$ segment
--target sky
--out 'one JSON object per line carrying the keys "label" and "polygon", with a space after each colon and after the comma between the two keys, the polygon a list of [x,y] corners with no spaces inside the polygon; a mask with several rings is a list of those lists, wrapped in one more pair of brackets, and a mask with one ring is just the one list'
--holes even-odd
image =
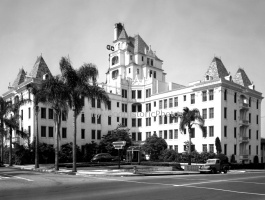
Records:
{"label": "sky", "polygon": [[[254,82],[257,91],[265,94],[264,74],[265,42],[265,1],[258,0],[143,0],[33,0],[0,0],[0,82],[0,94],[6,92],[9,84],[15,80],[20,68],[30,72],[38,56],[42,55],[53,75],[59,74],[59,61],[62,56],[69,56],[75,69],[86,63],[93,63],[97,65],[99,72],[99,82],[105,81],[105,73],[108,68],[108,51],[105,45],[112,44],[114,23],[123,22],[128,35],[133,36],[138,33],[163,61],[163,67],[167,75],[166,81],[186,85],[190,82],[202,79],[214,56],[221,58],[228,71],[233,77],[240,66],[244,69],[250,80]],[[261,123],[262,135],[265,138],[265,104],[263,100],[262,105]]]}

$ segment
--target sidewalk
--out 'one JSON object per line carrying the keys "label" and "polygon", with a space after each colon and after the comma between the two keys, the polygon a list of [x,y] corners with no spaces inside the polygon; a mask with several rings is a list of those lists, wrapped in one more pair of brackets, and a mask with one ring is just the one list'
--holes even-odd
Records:
{"label": "sidewalk", "polygon": [[[135,174],[132,165],[122,165],[120,170],[117,166],[109,166],[91,167],[87,167],[77,168],[77,172],[72,172],[72,170],[67,168],[61,167],[58,172],[54,169],[54,165],[45,165],[41,164],[39,169],[38,167],[36,170],[34,165],[14,165],[10,168],[14,168],[23,170],[36,171],[46,173],[66,174],[71,175],[102,176],[156,176],[177,175],[199,174],[199,172],[189,171],[161,171],[145,170],[145,168],[150,168],[150,167],[139,165],[141,166],[136,166],[137,170]],[[4,166],[8,167],[10,166],[6,165]]]}

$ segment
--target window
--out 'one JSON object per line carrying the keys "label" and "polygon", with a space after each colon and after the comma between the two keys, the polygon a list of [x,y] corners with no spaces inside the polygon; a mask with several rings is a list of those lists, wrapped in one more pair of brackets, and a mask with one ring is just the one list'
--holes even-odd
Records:
{"label": "window", "polygon": [[224,92],[224,100],[227,100],[227,89],[225,89]]}
{"label": "window", "polygon": [[95,114],[92,114],[91,119],[91,123],[94,124],[96,123],[96,119]]}
{"label": "window", "polygon": [[203,144],[202,147],[203,152],[207,152],[207,144]]}
{"label": "window", "polygon": [[249,113],[249,123],[251,123],[251,113]]}
{"label": "window", "polygon": [[132,132],[132,141],[136,141],[136,133],[134,132]]}
{"label": "window", "polygon": [[92,98],[91,102],[92,100],[92,108],[95,108],[95,98]]}
{"label": "window", "polygon": [[101,124],[101,115],[97,115],[97,124]]}
{"label": "window", "polygon": [[227,107],[224,107],[224,118],[227,119]]}
{"label": "window", "polygon": [[186,95],[183,96],[183,101],[186,101]]}
{"label": "window", "polygon": [[147,59],[147,65],[149,65],[149,63],[150,59],[148,57]]}
{"label": "window", "polygon": [[136,112],[136,105],[132,105],[132,112]]}
{"label": "window", "polygon": [[114,65],[118,63],[119,61],[119,57],[118,56],[114,56],[112,59],[112,65]]}
{"label": "window", "polygon": [[62,128],[62,138],[67,138],[67,128]]}
{"label": "window", "polygon": [[142,105],[138,105],[138,112],[142,112]]}
{"label": "window", "polygon": [[259,147],[257,144],[256,149],[256,155],[258,155],[258,151]]}
{"label": "window", "polygon": [[203,103],[205,101],[207,101],[207,91],[203,91],[202,94],[202,99]]}
{"label": "window", "polygon": [[111,125],[111,116],[108,116],[108,125]]}
{"label": "window", "polygon": [[97,108],[101,108],[101,103],[100,99],[97,99]]}
{"label": "window", "polygon": [[140,72],[138,68],[137,70],[137,74],[138,76]]}
{"label": "window", "polygon": [[[132,62],[133,57],[134,56],[130,55],[130,59]],[[130,69],[129,68],[129,70],[130,70]]]}
{"label": "window", "polygon": [[49,119],[53,119],[53,109],[49,109]]}
{"label": "window", "polygon": [[53,137],[53,127],[49,127],[49,137]]}
{"label": "window", "polygon": [[150,112],[151,110],[151,103],[147,103],[146,106],[146,112]]}
{"label": "window", "polygon": [[151,117],[147,118],[146,119],[146,126],[151,126]]}
{"label": "window", "polygon": [[212,100],[214,100],[214,94],[213,90],[209,90],[209,98],[210,102]]}
{"label": "window", "polygon": [[28,111],[28,117],[30,120],[31,116],[31,108],[29,106]]}
{"label": "window", "polygon": [[174,149],[177,153],[178,151],[178,145],[174,145]]}
{"label": "window", "polygon": [[256,134],[256,138],[258,141],[259,137],[259,131],[257,129]]}
{"label": "window", "polygon": [[251,97],[249,97],[249,107],[251,107]]}
{"label": "window", "polygon": [[209,152],[212,152],[213,154],[214,150],[214,144],[209,144]]}
{"label": "window", "polygon": [[207,136],[207,127],[203,127],[203,137],[206,138]]}
{"label": "window", "polygon": [[81,139],[85,139],[85,129],[81,129]]}
{"label": "window", "polygon": [[111,110],[111,101],[108,101],[107,106],[108,104],[108,110]]}
{"label": "window", "polygon": [[237,145],[235,143],[234,148],[234,155],[238,154],[237,153]]}
{"label": "window", "polygon": [[172,124],[173,122],[174,117],[171,115],[169,117],[169,123]]}
{"label": "window", "polygon": [[173,130],[169,130],[169,139],[173,139]]}
{"label": "window", "polygon": [[162,124],[162,116],[159,116],[159,124]]}
{"label": "window", "polygon": [[177,107],[178,105],[178,97],[175,97],[174,100],[174,107]]}
{"label": "window", "polygon": [[139,99],[143,98],[141,97],[142,91],[141,90],[137,90],[137,98]]}
{"label": "window", "polygon": [[234,120],[237,120],[237,110],[234,110]]}
{"label": "window", "polygon": [[127,112],[127,104],[122,104],[122,112]]}
{"label": "window", "polygon": [[251,155],[251,145],[249,145],[249,155]]}
{"label": "window", "polygon": [[28,126],[28,132],[30,138],[31,135],[31,126]]}
{"label": "window", "polygon": [[224,144],[224,154],[227,155],[227,144]]}
{"label": "window", "polygon": [[81,122],[84,123],[85,121],[85,116],[83,112],[81,115]]}
{"label": "window", "polygon": [[173,106],[173,98],[170,98],[169,101],[169,108],[172,108]]}
{"label": "window", "polygon": [[117,102],[117,107],[119,107],[119,102]]}
{"label": "window", "polygon": [[21,117],[20,115],[22,121],[23,119],[23,110],[21,110]]}
{"label": "window", "polygon": [[178,129],[174,129],[174,139],[178,139]]}
{"label": "window", "polygon": [[140,132],[138,132],[138,141],[142,141],[142,133]]}
{"label": "window", "polygon": [[136,91],[134,90],[132,90],[132,99],[136,99]]}
{"label": "window", "polygon": [[162,100],[159,100],[159,109],[162,109]]}
{"label": "window", "polygon": [[259,100],[257,100],[256,105],[256,109],[259,109]]}
{"label": "window", "polygon": [[167,99],[165,99],[164,102],[164,109],[168,108],[167,107]]}
{"label": "window", "polygon": [[122,125],[127,126],[127,118],[122,118]]}
{"label": "window", "polygon": [[151,66],[153,66],[153,59],[151,59]]}
{"label": "window", "polygon": [[203,119],[207,119],[207,109],[202,109],[202,117]]}
{"label": "window", "polygon": [[249,139],[251,139],[251,129],[249,129]]}
{"label": "window", "polygon": [[164,118],[164,124],[167,124],[167,115],[165,115]]}
{"label": "window", "polygon": [[46,137],[46,126],[41,126],[41,137]]}
{"label": "window", "polygon": [[154,71],[154,76],[153,76],[156,80],[156,71]]}
{"label": "window", "polygon": [[95,139],[96,137],[96,130],[92,130],[91,133],[92,131],[91,135],[91,139]]}
{"label": "window", "polygon": [[97,140],[100,140],[101,138],[101,130],[97,130]]}
{"label": "window", "polygon": [[144,61],[144,57],[142,55],[142,61]]}
{"label": "window", "polygon": [[227,137],[227,126],[224,126],[224,137]]}
{"label": "window", "polygon": [[209,118],[214,118],[214,108],[209,108]]}
{"label": "window", "polygon": [[46,117],[46,108],[41,108],[41,118],[45,119]]}
{"label": "window", "polygon": [[142,119],[140,118],[136,119],[138,120],[138,127],[141,127],[142,125]]}
{"label": "window", "polygon": [[31,99],[31,93],[29,89],[28,91],[28,99],[32,100]]}
{"label": "window", "polygon": [[260,116],[256,115],[256,124],[259,124],[259,117]]}
{"label": "window", "polygon": [[235,91],[234,96],[234,103],[237,103],[237,93]]}
{"label": "window", "polygon": [[119,122],[119,117],[117,117],[117,122]]}
{"label": "window", "polygon": [[214,126],[209,126],[209,137],[214,137]]}
{"label": "window", "polygon": [[234,138],[237,138],[237,129],[238,128],[234,127]]}
{"label": "window", "polygon": [[146,98],[149,98],[151,95],[151,89],[147,89],[146,92]]}
{"label": "window", "polygon": [[164,130],[164,139],[167,139],[167,130]]}
{"label": "window", "polygon": [[62,121],[66,121],[66,111],[63,111],[62,114]]}
{"label": "window", "polygon": [[136,127],[136,118],[132,118],[132,127]]}
{"label": "window", "polygon": [[150,137],[151,137],[151,132],[146,132],[146,139]]}
{"label": "window", "polygon": [[195,104],[195,94],[191,94],[191,104]]}
{"label": "window", "polygon": [[191,128],[191,138],[195,138],[195,128]]}
{"label": "window", "polygon": [[122,89],[122,98],[127,98],[127,90],[126,89]]}

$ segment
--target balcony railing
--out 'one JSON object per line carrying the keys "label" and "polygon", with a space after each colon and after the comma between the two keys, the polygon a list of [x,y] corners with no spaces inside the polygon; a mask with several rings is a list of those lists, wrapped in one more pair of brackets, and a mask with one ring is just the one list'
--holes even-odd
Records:
{"label": "balcony railing", "polygon": [[239,121],[239,125],[242,126],[248,126],[249,125],[249,121],[245,119],[240,119]]}
{"label": "balcony railing", "polygon": [[242,102],[239,104],[241,110],[242,109],[249,109],[249,105],[246,103],[242,103]]}
{"label": "balcony railing", "polygon": [[245,151],[240,152],[239,155],[240,160],[248,160],[249,158],[249,153],[246,149]]}
{"label": "balcony railing", "polygon": [[240,135],[239,140],[240,143],[249,142],[249,137],[245,136],[241,136]]}

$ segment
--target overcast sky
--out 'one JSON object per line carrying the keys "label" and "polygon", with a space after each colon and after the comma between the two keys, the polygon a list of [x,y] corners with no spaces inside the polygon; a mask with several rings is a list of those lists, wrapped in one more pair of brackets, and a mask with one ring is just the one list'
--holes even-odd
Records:
{"label": "overcast sky", "polygon": [[[85,62],[91,62],[97,65],[99,70],[99,82],[105,81],[105,73],[108,67],[108,55],[107,44],[112,44],[113,38],[113,28],[115,23],[120,22],[124,23],[128,35],[139,34],[152,49],[156,51],[157,56],[164,61],[163,69],[168,73],[166,80],[186,85],[190,82],[201,80],[214,56],[220,57],[227,69],[233,76],[239,67],[244,68],[250,80],[254,82],[258,91],[265,93],[264,77],[265,41],[265,1],[259,0],[192,0],[173,0],[149,0],[120,0],[96,0],[92,1],[86,0],[0,0],[0,65],[1,69],[0,78],[0,93],[6,93],[9,82],[12,84],[18,73],[19,69],[23,67],[25,71],[30,72],[36,60],[37,56],[42,55],[51,71],[55,75],[59,73],[59,61],[61,57],[69,55],[74,67],[78,68]],[[265,138],[265,106],[262,102],[262,133]]]}

